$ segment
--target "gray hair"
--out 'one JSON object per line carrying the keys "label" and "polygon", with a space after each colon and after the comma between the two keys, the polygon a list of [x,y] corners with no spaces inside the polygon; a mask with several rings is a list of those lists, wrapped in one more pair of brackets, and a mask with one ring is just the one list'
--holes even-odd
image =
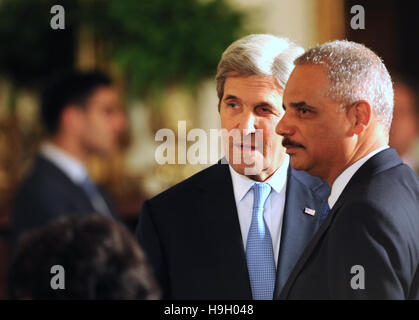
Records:
{"label": "gray hair", "polygon": [[227,77],[232,73],[236,72],[241,75],[273,76],[277,81],[280,86],[283,90],[294,67],[293,60],[303,53],[304,49],[298,46],[289,40],[269,34],[253,34],[242,38],[232,43],[223,53],[217,69],[216,82],[218,98],[221,100],[224,93],[224,84]]}
{"label": "gray hair", "polygon": [[383,62],[374,52],[363,45],[358,43],[343,40],[330,42],[320,45],[309,50],[295,60],[295,65],[313,64],[325,66],[328,74],[328,77],[332,84],[327,95],[335,101],[347,104],[351,104],[357,101],[364,100],[368,101],[371,105],[373,112],[377,119],[377,121],[381,123],[389,130],[391,125],[394,101],[394,96],[392,83],[390,75]]}

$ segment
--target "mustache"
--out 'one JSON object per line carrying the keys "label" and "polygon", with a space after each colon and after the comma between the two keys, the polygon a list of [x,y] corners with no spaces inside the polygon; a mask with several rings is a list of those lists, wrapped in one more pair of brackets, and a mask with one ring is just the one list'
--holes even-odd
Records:
{"label": "mustache", "polygon": [[286,137],[285,137],[282,142],[282,145],[285,147],[289,146],[290,147],[297,147],[305,149],[304,145],[301,144],[293,141]]}

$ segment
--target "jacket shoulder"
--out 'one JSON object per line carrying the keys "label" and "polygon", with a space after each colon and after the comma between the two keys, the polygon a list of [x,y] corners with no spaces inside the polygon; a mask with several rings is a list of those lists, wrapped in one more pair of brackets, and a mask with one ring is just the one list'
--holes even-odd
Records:
{"label": "jacket shoulder", "polygon": [[69,190],[67,190],[71,182],[67,176],[52,164],[38,156],[24,177],[17,191],[17,196],[39,196],[45,195],[49,198],[59,194],[65,189],[64,195]]}
{"label": "jacket shoulder", "polygon": [[331,189],[329,185],[323,180],[317,177],[313,176],[309,174],[304,171],[297,170],[290,168],[289,174],[301,184],[306,188],[310,190],[313,193],[317,195],[321,198],[326,198],[330,195]]}
{"label": "jacket shoulder", "polygon": [[147,201],[153,204],[160,202],[164,203],[168,201],[174,201],[176,202],[185,200],[185,198],[190,199],[192,195],[191,192],[194,194],[201,192],[220,182],[216,180],[225,180],[230,174],[228,169],[228,165],[222,164],[215,164],[211,166],[198,172],[190,177],[178,183],[148,200]]}

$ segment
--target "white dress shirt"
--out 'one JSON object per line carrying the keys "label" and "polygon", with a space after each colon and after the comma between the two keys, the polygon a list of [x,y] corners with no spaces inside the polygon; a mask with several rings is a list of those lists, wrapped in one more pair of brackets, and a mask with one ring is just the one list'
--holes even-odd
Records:
{"label": "white dress shirt", "polygon": [[331,193],[328,199],[328,203],[331,210],[341,194],[348,183],[352,177],[359,169],[365,162],[378,153],[390,147],[387,145],[376,149],[367,155],[357,161],[350,166],[342,172],[334,182],[331,189]]}
{"label": "white dress shirt", "polygon": [[[289,156],[286,155],[282,164],[271,177],[263,182],[269,184],[273,189],[265,202],[264,209],[264,218],[271,235],[273,246],[275,262],[277,266],[279,251],[284,209],[286,196],[287,175],[289,163]],[[253,204],[254,194],[250,188],[257,182],[238,173],[229,165],[232,181],[235,199],[244,247],[246,249],[247,238],[252,218]]]}

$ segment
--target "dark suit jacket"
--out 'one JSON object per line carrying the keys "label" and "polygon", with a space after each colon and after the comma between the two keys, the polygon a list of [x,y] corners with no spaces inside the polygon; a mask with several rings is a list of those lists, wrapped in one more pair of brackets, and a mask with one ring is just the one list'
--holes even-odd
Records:
{"label": "dark suit jacket", "polygon": [[[95,211],[88,197],[83,189],[72,181],[63,171],[50,161],[42,156],[38,156],[32,168],[20,186],[16,193],[12,214],[12,238],[14,245],[21,234],[31,229],[45,225],[52,219],[65,215],[77,214],[84,216],[93,214]],[[112,205],[104,191],[100,191],[112,214],[116,216]]]}
{"label": "dark suit jacket", "polygon": [[[252,297],[245,253],[234,196],[231,177],[228,164],[216,164],[202,171],[144,203],[137,229],[137,239],[147,254],[163,293],[163,298],[178,299],[251,299]],[[287,188],[280,248],[275,295],[280,291],[300,254],[319,226],[321,219],[321,211],[331,190],[326,183],[303,172],[298,172],[290,168],[288,172]],[[313,216],[304,213],[305,207],[313,208],[318,213]]]}
{"label": "dark suit jacket", "polygon": [[[419,299],[418,283],[419,243],[419,184],[417,175],[401,161],[394,149],[386,149],[369,159],[355,174],[349,182],[323,224],[300,258],[281,294],[280,299]],[[360,285],[362,272],[350,269],[355,265],[364,267],[365,289],[353,290],[351,283]]]}

